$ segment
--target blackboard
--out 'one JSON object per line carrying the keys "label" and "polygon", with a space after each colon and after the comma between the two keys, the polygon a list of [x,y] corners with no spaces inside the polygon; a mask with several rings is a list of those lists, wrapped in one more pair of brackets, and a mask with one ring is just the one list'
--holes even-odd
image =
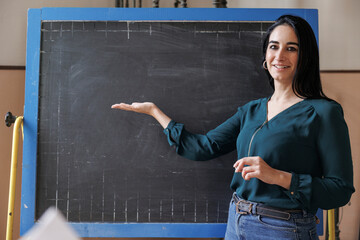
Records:
{"label": "blackboard", "polygon": [[271,90],[261,66],[261,37],[267,24],[260,23],[192,22],[188,23],[160,22],[44,22],[42,28],[41,67],[39,111],[38,165],[36,218],[40,217],[49,206],[57,206],[71,222],[204,222],[225,223],[227,219],[227,208],[231,193],[229,186],[233,171],[232,167],[237,155],[231,154],[211,161],[201,162],[189,161],[180,157],[170,148],[159,124],[149,117],[110,109],[111,104],[118,102],[151,101],[156,103],[175,120],[184,123],[189,130],[200,133],[205,133],[220,124],[236,112],[238,106],[257,98],[270,96]]}
{"label": "blackboard", "polygon": [[270,96],[272,92],[262,67],[261,39],[272,21],[168,21],[142,20],[120,21],[42,20],[41,27],[39,58],[38,103],[36,162],[35,221],[39,218],[49,206],[55,206],[62,212],[68,221],[73,223],[122,224],[137,223],[226,224],[228,205],[232,192],[229,187],[233,171],[232,165],[236,160],[235,152],[209,161],[199,162],[188,160],[176,155],[175,149],[170,147],[160,125],[149,116],[110,109],[111,105],[118,102],[152,101],[176,121],[184,123],[187,129],[195,133],[205,133],[218,125],[235,113],[238,107],[253,99]]}

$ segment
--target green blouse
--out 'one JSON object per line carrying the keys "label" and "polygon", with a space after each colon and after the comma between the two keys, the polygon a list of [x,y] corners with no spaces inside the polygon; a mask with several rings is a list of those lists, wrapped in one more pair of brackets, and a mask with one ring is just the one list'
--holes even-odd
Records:
{"label": "green blouse", "polygon": [[313,213],[319,208],[330,209],[342,206],[346,204],[355,190],[353,186],[353,170],[348,130],[341,107],[337,102],[320,99],[306,99],[286,109],[267,122],[267,98],[250,102],[239,108],[235,114],[219,126],[204,135],[191,133],[186,130],[183,125],[172,120],[164,131],[168,138],[170,145],[175,145],[177,154],[192,160],[208,160],[237,149],[237,155],[238,159],[248,156],[260,156],[269,165],[274,168],[292,173],[291,185],[289,191],[277,185],[267,184],[256,178],[246,181],[242,178],[241,173],[234,173],[230,187],[243,199],[256,202],[263,203],[269,206],[292,209],[303,209]]}

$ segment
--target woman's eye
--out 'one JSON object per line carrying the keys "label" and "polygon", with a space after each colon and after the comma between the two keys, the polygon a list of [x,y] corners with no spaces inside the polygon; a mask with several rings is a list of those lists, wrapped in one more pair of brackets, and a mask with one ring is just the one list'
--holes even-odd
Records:
{"label": "woman's eye", "polygon": [[297,48],[293,47],[288,47],[288,51],[297,51]]}
{"label": "woman's eye", "polygon": [[[296,52],[299,50],[295,47],[291,47],[293,46],[285,48],[288,49],[286,50],[292,52]],[[269,48],[270,49],[275,50],[279,49],[279,46],[277,45],[269,45],[268,49]]]}
{"label": "woman's eye", "polygon": [[269,49],[277,49],[277,46],[275,45],[271,45],[270,44]]}

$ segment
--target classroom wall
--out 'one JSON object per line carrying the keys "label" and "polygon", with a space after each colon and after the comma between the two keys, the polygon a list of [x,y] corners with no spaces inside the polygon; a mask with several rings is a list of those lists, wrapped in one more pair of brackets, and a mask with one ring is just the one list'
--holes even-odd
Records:
{"label": "classroom wall", "polygon": [[[319,8],[319,19],[320,61],[322,70],[358,70],[354,72],[323,72],[322,76],[325,93],[343,105],[345,117],[349,127],[354,165],[354,180],[357,191],[353,196],[350,203],[341,209],[342,220],[340,225],[341,239],[359,239],[360,215],[360,132],[359,124],[360,120],[360,96],[357,92],[360,87],[360,33],[358,24],[360,23],[360,0],[315,0],[271,0],[233,0],[228,2],[228,7],[257,8]],[[114,0],[79,0],[75,1],[69,0],[54,0],[50,1],[44,0],[14,0],[10,1],[0,0],[0,66],[25,66],[27,12],[27,8],[58,7],[112,7],[116,4]],[[17,115],[23,115],[25,70],[4,70],[0,69],[0,118],[5,116],[7,111],[11,111]],[[11,148],[12,128],[7,128],[4,123],[0,124],[0,209],[0,240],[5,238]],[[20,147],[19,154],[19,164],[17,182],[17,192],[14,228],[14,240],[19,237],[21,165],[22,152]],[[188,0],[188,7],[213,7],[213,0]],[[173,0],[160,0],[160,7],[173,7]],[[152,7],[152,0],[143,0],[143,7]]]}
{"label": "classroom wall", "polygon": [[[360,70],[360,62],[359,58],[360,54],[360,33],[359,29],[360,17],[360,0],[290,0],[230,0],[227,5],[230,8],[312,8],[319,9],[320,62],[321,70]],[[27,8],[56,7],[115,7],[115,0],[79,0],[75,1],[69,0],[54,0],[50,1],[44,0],[0,0],[0,32],[1,36],[0,41],[0,65],[8,65],[25,66],[25,61]],[[188,0],[188,7],[213,7],[213,0]],[[160,0],[160,7],[173,7],[174,0]],[[152,7],[152,0],[142,0],[143,7]],[[133,1],[129,0],[131,7]]]}
{"label": "classroom wall", "polygon": [[[233,0],[228,2],[227,7],[230,8],[311,8],[319,10],[319,31],[320,61],[320,70],[360,70],[360,33],[359,29],[360,19],[360,0],[344,0],[340,1],[336,0],[285,0]],[[213,1],[194,1],[188,0],[188,7],[213,7]],[[173,1],[160,1],[160,7],[173,7]],[[149,3],[147,6],[152,7]]]}
{"label": "classroom wall", "polygon": [[27,10],[30,8],[59,7],[115,7],[115,0],[78,0],[74,1],[70,0],[50,0],[52,1],[44,0],[0,0],[0,62],[0,66],[25,66],[26,46]]}
{"label": "classroom wall", "polygon": [[354,182],[356,191],[353,195],[349,204],[342,208],[341,211],[342,220],[340,224],[341,238],[345,240],[360,239],[359,233],[360,221],[360,146],[360,125],[359,127],[360,119],[360,95],[358,92],[360,88],[360,72],[354,73],[349,72],[347,73],[321,73],[324,92],[331,98],[335,100],[341,104],[343,108],[346,121],[348,125],[352,150],[354,173]]}
{"label": "classroom wall", "polygon": [[[349,128],[354,168],[354,183],[357,190],[351,199],[350,203],[341,209],[341,221],[340,225],[341,235],[341,239],[348,240],[359,239],[360,213],[360,128],[359,124],[360,120],[360,96],[358,92],[360,88],[360,72],[351,72],[343,73],[339,72],[327,73],[325,72],[321,74],[323,83],[323,87],[326,94],[340,103],[344,109],[345,117]],[[15,115],[23,115],[24,94],[25,74],[24,70],[0,70],[0,115],[5,116],[6,112],[11,111]],[[0,240],[5,238],[8,195],[9,178],[11,151],[12,131],[13,127],[7,128],[3,122],[0,126],[0,186]],[[21,160],[22,153],[20,148],[19,153],[18,174],[16,186],[17,190],[14,221],[14,239],[18,239],[19,235],[20,204]],[[88,238],[94,240],[98,238]]]}
{"label": "classroom wall", "polygon": [[[0,70],[0,119],[3,119],[0,123],[0,198],[0,239],[5,239],[6,231],[9,183],[10,173],[11,153],[13,126],[10,128],[5,126],[4,118],[6,113],[10,111],[17,116],[22,116],[23,114],[24,97],[25,71],[23,70]],[[16,186],[16,205],[14,219],[14,239],[18,239],[19,233],[19,228],[20,216],[19,212],[20,206],[21,171],[22,147],[22,143],[21,141],[18,154],[19,158],[17,179]]]}
{"label": "classroom wall", "polygon": [[276,4],[272,4],[276,1],[260,0],[240,0],[240,1],[231,2],[234,4],[228,7],[258,7],[260,6],[265,8],[284,7],[293,3],[291,7],[300,8],[313,8],[319,10],[319,37],[320,59],[320,70],[360,70],[360,45],[358,44],[360,41],[360,33],[359,29],[360,19],[360,0],[344,0],[340,1],[336,0],[304,0],[292,1],[284,0],[280,1]]}

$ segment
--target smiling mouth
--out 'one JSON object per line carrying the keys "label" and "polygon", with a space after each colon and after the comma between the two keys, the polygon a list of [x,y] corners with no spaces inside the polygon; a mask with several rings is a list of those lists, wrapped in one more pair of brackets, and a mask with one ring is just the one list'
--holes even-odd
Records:
{"label": "smiling mouth", "polygon": [[286,66],[274,65],[275,68],[282,69],[288,68],[291,66]]}

